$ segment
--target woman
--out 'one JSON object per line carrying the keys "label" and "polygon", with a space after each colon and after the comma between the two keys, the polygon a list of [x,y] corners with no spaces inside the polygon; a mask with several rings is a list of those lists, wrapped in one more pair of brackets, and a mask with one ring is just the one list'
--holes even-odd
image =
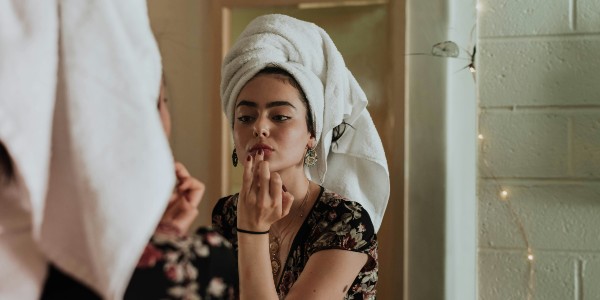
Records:
{"label": "woman", "polygon": [[241,299],[374,299],[378,271],[376,234],[389,194],[389,177],[381,143],[366,108],[366,97],[348,70],[328,35],[316,25],[281,15],[266,15],[250,23],[224,60],[221,93],[225,113],[232,122],[234,143],[233,164],[242,163],[244,170],[240,193],[220,199],[213,211],[213,224],[237,249]]}
{"label": "woman", "polygon": [[[186,235],[189,229],[197,215],[197,209],[205,190],[204,184],[192,177],[183,164],[175,162],[175,170],[177,184],[164,214],[151,240],[146,247],[132,277],[124,299],[235,299],[237,284],[237,277],[231,245],[216,232],[202,227],[193,235]],[[171,122],[165,92],[164,77],[160,89],[158,109],[166,136],[170,136],[171,128]]]}
{"label": "woman", "polygon": [[[144,250],[125,293],[124,299],[235,299],[237,284],[237,277],[231,245],[213,230],[201,228],[193,235],[186,234],[197,215],[197,208],[203,196],[205,187],[203,183],[191,176],[183,164],[175,161],[175,172],[177,183],[164,213],[151,239]],[[41,299],[63,299],[67,298],[100,299],[97,294],[51,265],[43,294]],[[171,130],[171,124],[163,78],[157,107],[165,134],[169,137]],[[3,173],[11,174],[11,164],[0,164],[8,171]],[[0,163],[5,156],[0,146]]]}

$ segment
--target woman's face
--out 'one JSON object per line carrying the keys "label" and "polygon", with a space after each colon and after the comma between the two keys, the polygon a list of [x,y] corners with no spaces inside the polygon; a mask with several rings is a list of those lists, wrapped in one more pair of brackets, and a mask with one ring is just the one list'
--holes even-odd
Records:
{"label": "woman's face", "polygon": [[165,134],[166,134],[168,138],[170,136],[171,128],[171,122],[170,115],[167,104],[167,100],[166,98],[164,80],[161,80],[160,92],[157,106]]}
{"label": "woman's face", "polygon": [[243,87],[238,96],[234,113],[234,122],[233,131],[236,150],[240,159],[245,159],[249,153],[254,156],[260,148],[264,151],[265,160],[269,161],[271,171],[281,171],[291,167],[303,167],[303,159],[307,147],[313,147],[315,141],[308,130],[306,120],[307,109],[300,97],[298,90],[284,80],[283,75],[261,74],[252,79]]}

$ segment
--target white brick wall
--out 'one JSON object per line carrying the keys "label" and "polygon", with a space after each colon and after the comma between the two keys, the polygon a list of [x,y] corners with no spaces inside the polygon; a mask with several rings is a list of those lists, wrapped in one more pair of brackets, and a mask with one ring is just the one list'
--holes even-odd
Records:
{"label": "white brick wall", "polygon": [[[485,139],[480,141],[479,156],[478,218],[479,222],[478,294],[481,300],[527,299],[529,280],[529,265],[525,242],[518,226],[521,222],[534,255],[532,284],[534,288],[533,299],[554,300],[570,299],[581,300],[600,299],[600,179],[600,0],[480,0],[478,56],[479,130]],[[510,205],[499,197],[499,192],[507,189]]]}

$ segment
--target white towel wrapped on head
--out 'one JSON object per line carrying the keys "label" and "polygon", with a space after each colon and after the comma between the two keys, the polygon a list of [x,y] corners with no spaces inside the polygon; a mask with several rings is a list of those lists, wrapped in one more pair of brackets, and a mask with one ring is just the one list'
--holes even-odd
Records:
{"label": "white towel wrapped on head", "polygon": [[[366,108],[368,100],[354,77],[347,68],[341,55],[326,32],[316,25],[287,16],[274,14],[259,17],[252,21],[242,33],[225,58],[222,67],[221,96],[224,112],[232,122],[236,99],[243,86],[262,69],[269,66],[277,66],[291,73],[302,87],[311,108],[316,132],[318,163],[307,170],[309,178],[338,193],[360,203],[370,215],[376,231],[379,229],[389,196],[390,186],[388,167],[381,141],[371,118]],[[340,139],[332,145],[331,139],[334,128],[344,122],[350,125]]]}

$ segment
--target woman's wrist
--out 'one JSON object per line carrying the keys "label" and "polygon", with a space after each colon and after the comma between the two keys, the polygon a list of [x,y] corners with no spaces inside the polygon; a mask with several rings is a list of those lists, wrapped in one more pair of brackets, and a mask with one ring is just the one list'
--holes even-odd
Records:
{"label": "woman's wrist", "polygon": [[236,230],[237,228],[239,232],[245,233],[247,232],[251,234],[256,233],[265,234],[269,232],[271,225],[271,224],[264,222],[250,222],[244,218],[243,217],[241,221],[239,217],[236,224]]}
{"label": "woman's wrist", "polygon": [[262,231],[249,230],[238,227],[236,227],[236,229],[238,233],[242,233],[256,235],[268,234],[270,230],[270,229]]}
{"label": "woman's wrist", "polygon": [[164,234],[178,237],[182,237],[186,234],[178,227],[174,225],[169,222],[160,222],[157,226],[155,232],[156,233]]}

